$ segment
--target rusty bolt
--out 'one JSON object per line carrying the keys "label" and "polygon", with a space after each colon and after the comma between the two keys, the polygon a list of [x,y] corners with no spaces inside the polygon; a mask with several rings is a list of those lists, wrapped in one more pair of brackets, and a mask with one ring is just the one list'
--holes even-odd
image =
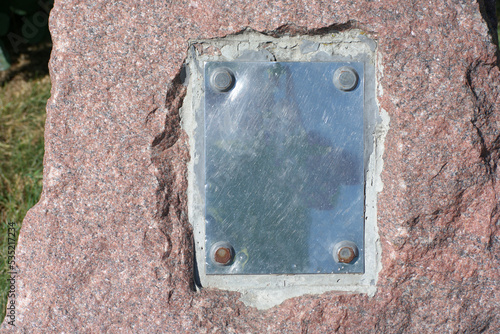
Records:
{"label": "rusty bolt", "polygon": [[212,246],[210,254],[211,254],[211,258],[212,260],[215,264],[224,266],[228,265],[232,263],[234,258],[234,250],[232,246],[227,242],[217,242]]}
{"label": "rusty bolt", "polygon": [[335,261],[339,263],[343,263],[347,264],[352,262],[358,255],[358,249],[355,243],[350,241],[341,241],[334,246],[334,252],[333,256]]}
{"label": "rusty bolt", "polygon": [[349,263],[355,258],[355,254],[354,250],[350,247],[343,247],[339,249],[337,253],[338,254],[339,262],[344,263]]}

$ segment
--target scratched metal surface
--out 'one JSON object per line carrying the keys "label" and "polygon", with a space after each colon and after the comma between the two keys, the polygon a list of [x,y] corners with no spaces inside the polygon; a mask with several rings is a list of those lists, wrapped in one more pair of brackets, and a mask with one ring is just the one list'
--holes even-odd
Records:
{"label": "scratched metal surface", "polygon": [[[364,237],[363,94],[363,62],[319,62],[313,63],[291,62],[209,62],[205,64],[205,168],[206,274],[303,274],[326,273],[362,273],[364,269]],[[342,91],[335,86],[332,79],[336,70],[343,66],[348,66],[356,71],[359,77],[357,85],[351,91]],[[332,256],[335,244],[344,240],[355,242],[360,254],[349,264],[337,263]],[[234,260],[228,265],[220,265],[213,261],[212,245],[220,241],[229,243],[234,249]],[[224,86],[228,77],[223,75],[214,83],[214,72],[231,73],[233,82],[221,92],[220,85]]]}

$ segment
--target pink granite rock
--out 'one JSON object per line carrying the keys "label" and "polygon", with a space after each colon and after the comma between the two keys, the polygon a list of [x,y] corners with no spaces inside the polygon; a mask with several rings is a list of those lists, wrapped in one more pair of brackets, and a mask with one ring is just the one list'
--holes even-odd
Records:
{"label": "pink granite rock", "polygon": [[[31,210],[24,221],[17,250],[16,328],[3,321],[1,332],[132,333],[470,333],[499,333],[500,325],[500,258],[499,211],[500,75],[493,43],[478,3],[464,0],[414,1],[238,1],[153,1],[57,0],[51,15],[50,25],[54,44],[50,65],[53,94],[47,106],[44,188],[40,202]],[[186,91],[177,77],[186,56],[188,39],[222,37],[249,28],[272,35],[314,32],[337,24],[340,29],[361,28],[378,40],[380,105],[390,116],[390,128],[385,143],[383,190],[378,197],[378,225],[382,249],[382,266],[375,296],[331,293],[293,298],[265,312],[241,304],[238,294],[213,289],[193,290],[193,251],[192,230],[187,218],[187,164],[189,152],[187,137],[180,127],[179,109]]]}

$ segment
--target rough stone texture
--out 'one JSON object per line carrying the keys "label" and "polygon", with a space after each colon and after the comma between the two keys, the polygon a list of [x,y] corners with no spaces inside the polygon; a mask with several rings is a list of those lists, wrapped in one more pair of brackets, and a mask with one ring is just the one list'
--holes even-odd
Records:
{"label": "rough stone texture", "polygon": [[[35,332],[198,333],[325,333],[329,332],[370,333],[496,333],[500,332],[500,260],[498,163],[500,143],[500,74],[493,44],[478,3],[464,0],[416,1],[280,1],[269,3],[265,1],[154,1],[60,0],[55,3],[50,23],[54,46],[51,62],[52,96],[47,106],[46,147],[43,194],[40,203],[29,212],[23,224],[16,255],[18,264],[16,329],[4,322],[1,331]],[[390,115],[390,129],[385,142],[383,189],[379,196],[378,224],[382,247],[382,264],[376,296],[328,293],[291,299],[265,312],[250,308],[238,301],[238,294],[215,290],[192,291],[193,250],[191,228],[187,219],[186,186],[187,140],[179,125],[178,109],[185,91],[178,78],[189,39],[218,37],[239,32],[246,27],[271,34],[303,33],[337,25],[339,29],[362,28],[378,40],[380,105]]]}

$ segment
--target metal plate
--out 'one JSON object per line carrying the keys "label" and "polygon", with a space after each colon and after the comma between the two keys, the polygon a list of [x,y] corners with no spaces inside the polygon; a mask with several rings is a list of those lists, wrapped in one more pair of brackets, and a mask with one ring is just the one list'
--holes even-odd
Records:
{"label": "metal plate", "polygon": [[[205,230],[206,274],[302,274],[325,273],[364,273],[364,199],[363,128],[364,68],[362,62],[325,62],[317,63],[283,62],[206,62],[205,67]],[[338,262],[338,248],[346,243],[357,252],[350,263]],[[341,259],[347,255],[345,247],[341,247]]]}

